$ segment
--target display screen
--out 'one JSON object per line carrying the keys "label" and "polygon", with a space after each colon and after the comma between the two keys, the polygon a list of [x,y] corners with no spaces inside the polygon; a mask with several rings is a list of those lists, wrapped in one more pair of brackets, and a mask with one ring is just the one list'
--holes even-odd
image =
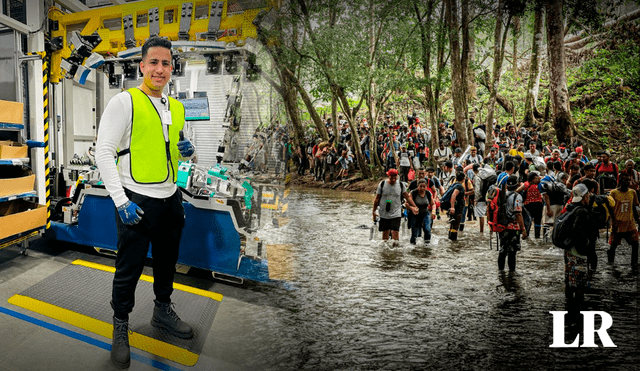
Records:
{"label": "display screen", "polygon": [[204,120],[210,120],[209,106],[208,97],[197,97],[199,98],[185,99],[179,99],[180,102],[183,103],[185,110],[185,117],[187,121]]}

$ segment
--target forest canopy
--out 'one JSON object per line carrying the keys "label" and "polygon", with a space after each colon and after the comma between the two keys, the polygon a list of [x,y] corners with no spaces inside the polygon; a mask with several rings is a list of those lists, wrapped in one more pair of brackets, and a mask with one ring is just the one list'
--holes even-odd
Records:
{"label": "forest canopy", "polygon": [[[626,158],[636,158],[640,150],[640,62],[640,8],[636,2],[623,1],[533,0],[400,0],[396,1],[364,0],[286,0],[276,10],[274,22],[259,22],[259,39],[269,56],[273,68],[263,68],[263,75],[280,97],[296,143],[305,140],[310,129],[322,140],[329,140],[329,134],[321,116],[331,116],[334,123],[341,114],[355,133],[358,120],[369,121],[372,139],[383,118],[390,113],[396,120],[406,120],[407,115],[417,111],[423,126],[431,130],[432,149],[438,142],[438,123],[452,120],[462,147],[473,141],[471,118],[478,124],[487,124],[488,141],[492,136],[494,120],[503,127],[509,121],[519,127],[538,127],[544,135],[567,143],[577,136],[592,150],[608,149]],[[355,145],[355,156],[365,172],[364,156]]]}

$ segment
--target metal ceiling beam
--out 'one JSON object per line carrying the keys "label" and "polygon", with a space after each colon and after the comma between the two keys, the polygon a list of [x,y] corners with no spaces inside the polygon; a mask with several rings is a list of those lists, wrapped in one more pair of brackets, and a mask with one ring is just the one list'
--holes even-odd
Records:
{"label": "metal ceiling beam", "polygon": [[75,0],[55,0],[55,3],[56,2],[68,9],[74,12],[80,12],[90,10],[90,8],[80,2],[81,1]]}
{"label": "metal ceiling beam", "polygon": [[2,24],[6,26],[23,34],[28,34],[35,31],[36,30],[32,28],[25,24],[7,16],[3,14],[0,14],[0,24]]}

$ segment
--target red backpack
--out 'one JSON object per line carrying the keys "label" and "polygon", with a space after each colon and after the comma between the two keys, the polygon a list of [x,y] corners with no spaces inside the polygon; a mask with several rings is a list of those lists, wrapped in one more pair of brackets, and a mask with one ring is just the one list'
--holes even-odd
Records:
{"label": "red backpack", "polygon": [[504,185],[500,189],[497,185],[492,185],[487,192],[486,198],[488,203],[487,206],[487,215],[489,227],[492,232],[501,232],[505,230],[510,221],[508,218],[506,210],[507,202],[506,191]]}

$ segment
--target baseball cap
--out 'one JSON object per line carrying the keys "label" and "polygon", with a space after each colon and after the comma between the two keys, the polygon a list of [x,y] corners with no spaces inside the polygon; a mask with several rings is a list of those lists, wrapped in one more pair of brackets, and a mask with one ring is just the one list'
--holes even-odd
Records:
{"label": "baseball cap", "polygon": [[578,146],[580,147],[575,148],[575,152],[578,153],[582,153],[583,151],[583,150],[582,146]]}
{"label": "baseball cap", "polygon": [[396,175],[397,177],[398,173],[397,169],[390,169],[387,173],[388,176]]}
{"label": "baseball cap", "polygon": [[470,151],[473,151],[478,149],[474,146],[472,146],[471,148],[470,146]]}
{"label": "baseball cap", "polygon": [[554,153],[560,153],[560,150],[559,149],[555,149],[551,152]]}
{"label": "baseball cap", "polygon": [[462,152],[461,148],[456,148],[455,151],[455,153],[462,153]]}
{"label": "baseball cap", "polygon": [[579,184],[574,187],[572,191],[573,197],[571,202],[573,203],[580,202],[584,196],[588,193],[588,188],[583,184]]}
{"label": "baseball cap", "polygon": [[528,152],[524,154],[524,158],[527,159],[533,159],[533,157],[531,153]]}
{"label": "baseball cap", "polygon": [[518,185],[518,177],[515,175],[511,175],[507,180],[506,184],[508,188],[509,187],[514,187]]}

